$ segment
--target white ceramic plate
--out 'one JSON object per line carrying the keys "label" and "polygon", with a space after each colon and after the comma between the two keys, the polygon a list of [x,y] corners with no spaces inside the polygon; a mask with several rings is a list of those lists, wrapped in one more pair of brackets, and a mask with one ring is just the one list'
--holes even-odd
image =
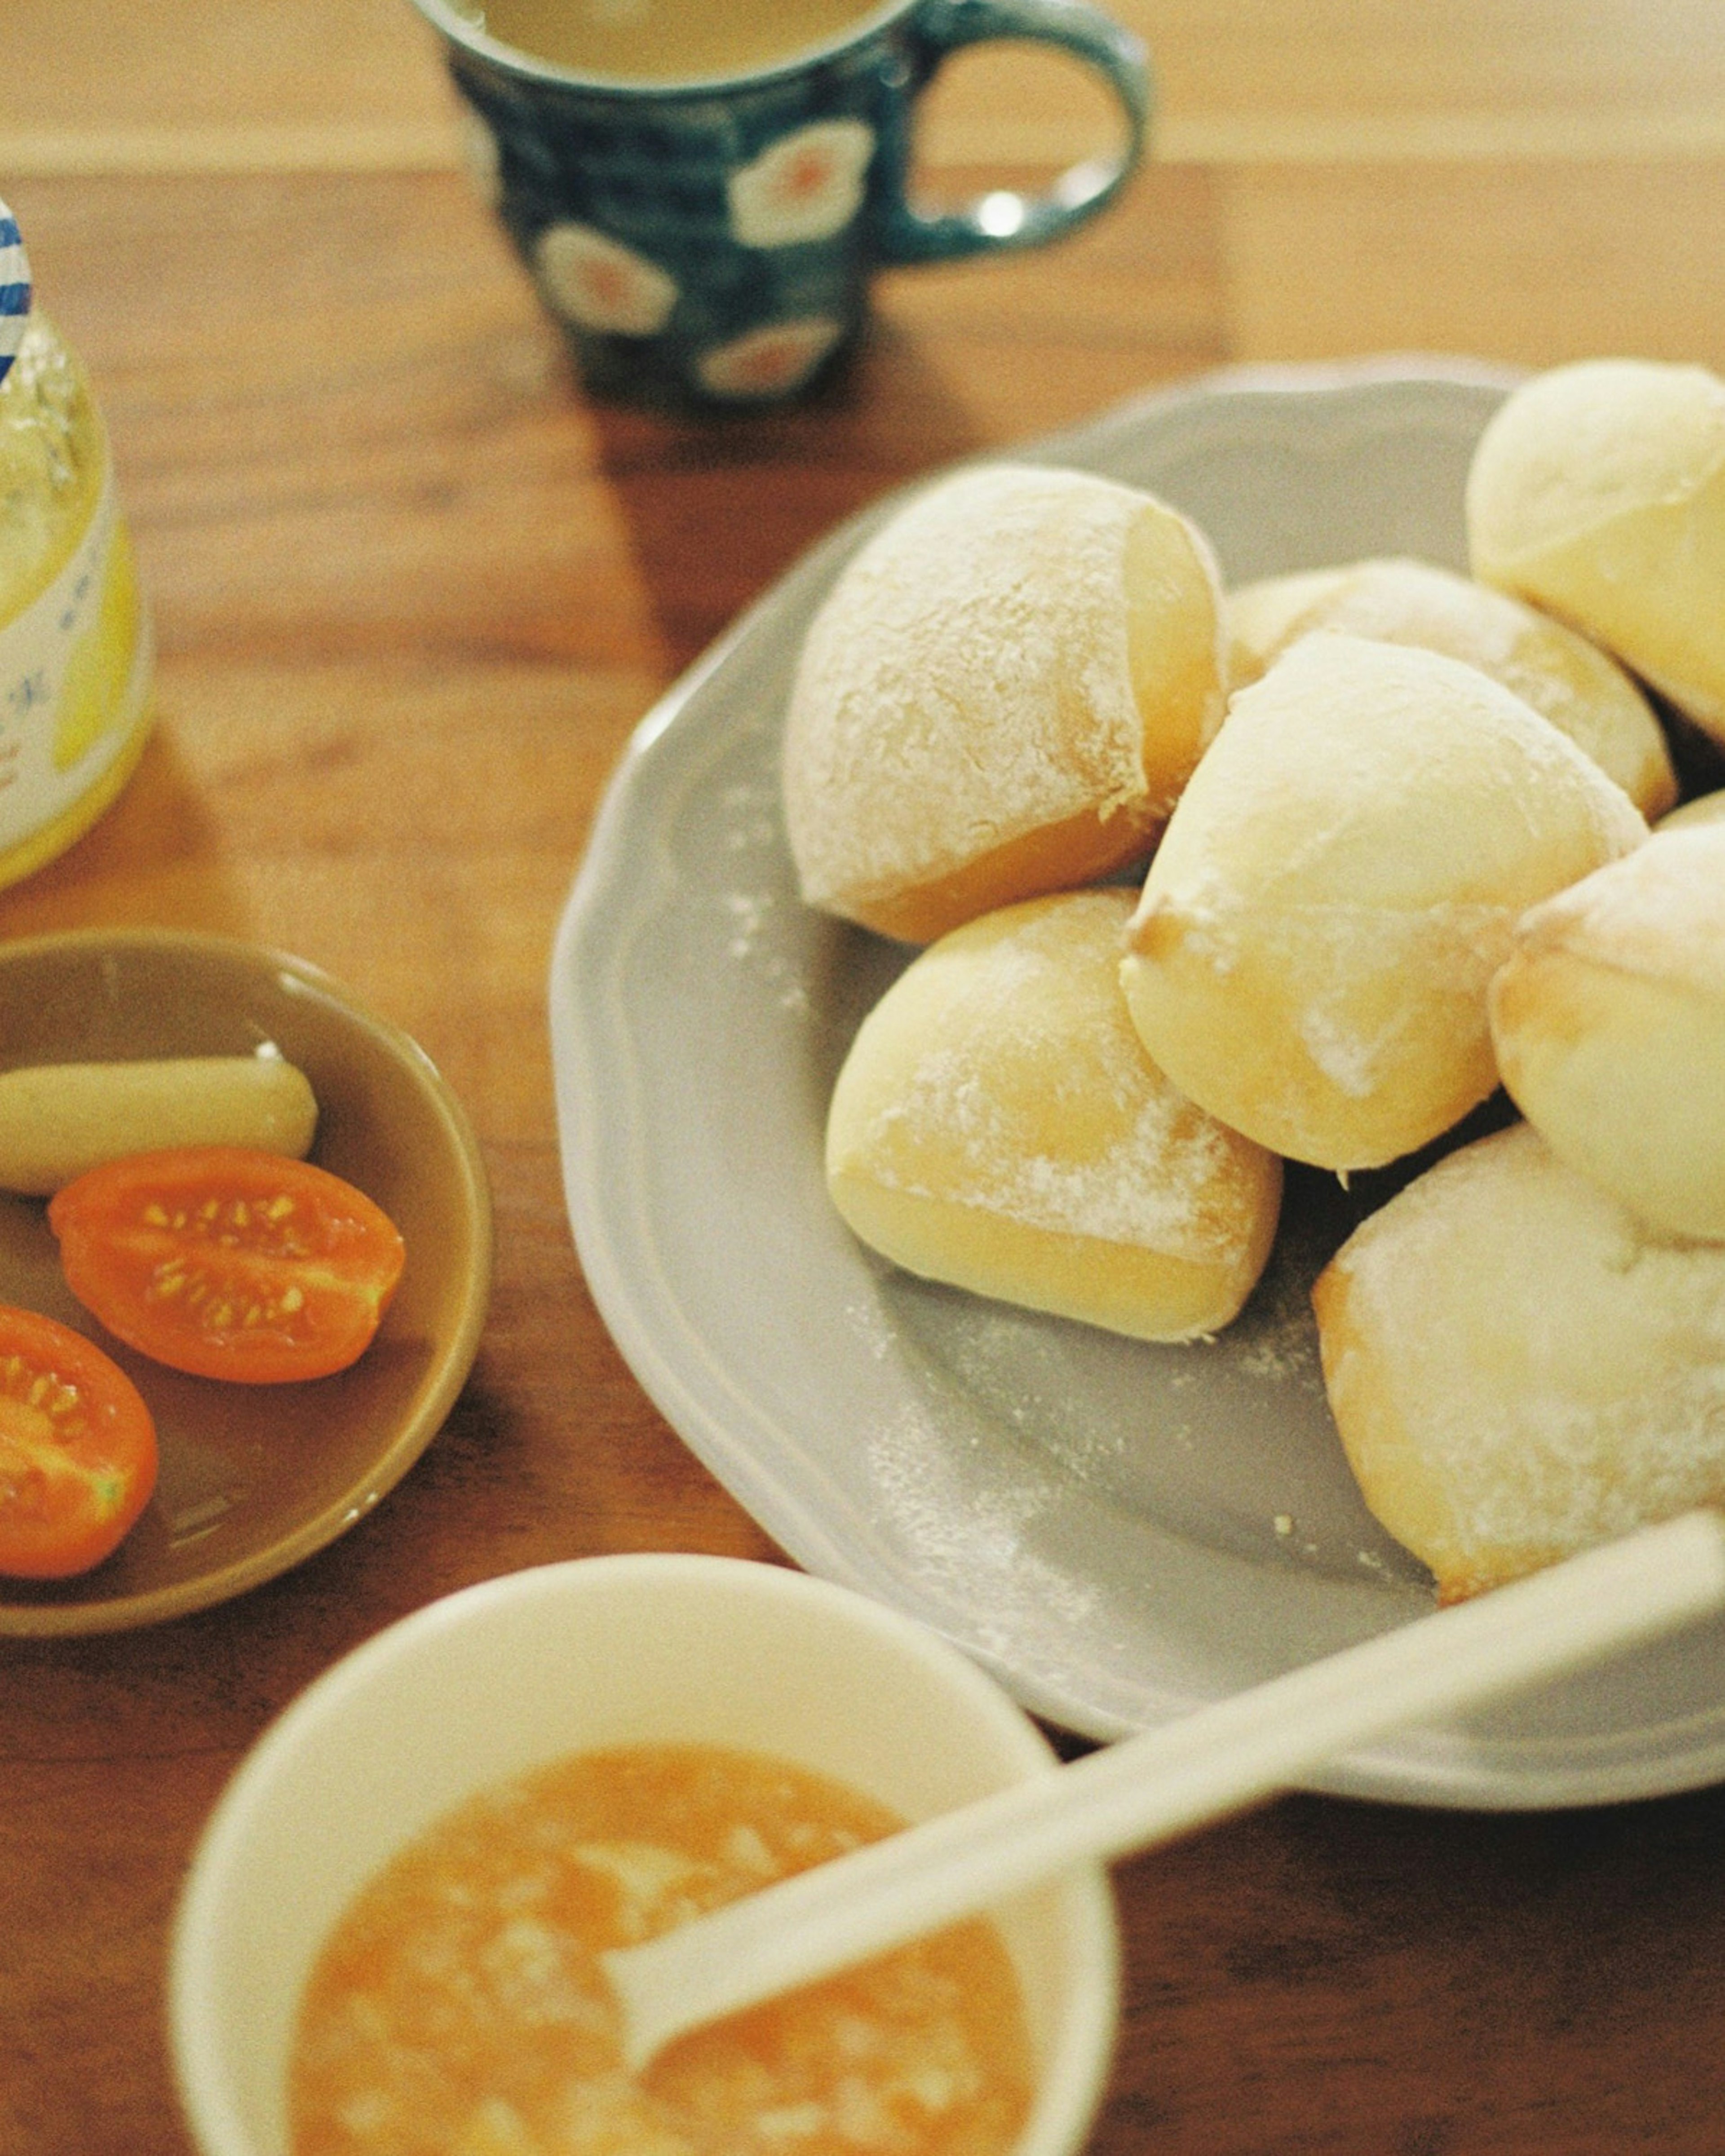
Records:
{"label": "white ceramic plate", "polygon": [[[800,906],[782,835],[776,769],[780,714],[803,629],[839,567],[891,504],[849,522],[797,567],[644,721],[610,789],[560,929],[550,1003],[567,1203],[588,1284],[645,1390],[691,1448],[801,1565],[913,1613],[990,1667],[1030,1710],[1103,1739],[1156,1722],[1409,1618],[1430,1604],[1430,1581],[1363,1511],[1325,1408],[1306,1290],[1353,1219],[1385,1195],[1386,1178],[1292,1175],[1276,1258],[1245,1315],[1214,1343],[1158,1349],[909,1279],[860,1248],[827,1204],[820,1141],[829,1086],[855,1026],[907,954]],[[1152,489],[1200,521],[1232,580],[1391,552],[1463,566],[1463,483],[1472,445],[1508,378],[1481,367],[1413,361],[1363,367],[1232,372],[1135,403],[1017,454],[1098,470]],[[1338,1763],[1320,1786],[1370,1798],[1481,1808],[1536,1808],[1665,1793],[1725,1778],[1725,1625],[1714,1625],[1481,1719],[1422,1730]]]}

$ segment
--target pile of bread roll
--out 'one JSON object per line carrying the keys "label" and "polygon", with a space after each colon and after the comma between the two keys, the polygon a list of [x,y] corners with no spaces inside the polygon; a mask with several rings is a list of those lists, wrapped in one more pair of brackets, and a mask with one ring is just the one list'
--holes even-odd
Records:
{"label": "pile of bread roll", "polygon": [[[1240,1313],[1273,1247],[1286,1160],[1347,1174],[1445,1145],[1333,1255],[1312,1290],[1327,1398],[1366,1502],[1455,1600],[1725,1491],[1725,796],[1678,804],[1669,726],[1725,747],[1725,382],[1699,367],[1608,360],[1553,369],[1512,393],[1481,437],[1466,488],[1471,577],[1405,560],[1368,560],[1226,590],[1204,534],[1155,496],[1091,474],[1025,464],[975,467],[928,487],[878,530],[840,574],[806,636],[787,715],[783,771],[788,837],[808,902],[922,949],[861,1025],[836,1083],[827,1124],[826,1180],[839,1211],[865,1244],[920,1276],[1154,1341],[1211,1337]],[[1501,1086],[1522,1120],[1468,1142],[1448,1135]]]}

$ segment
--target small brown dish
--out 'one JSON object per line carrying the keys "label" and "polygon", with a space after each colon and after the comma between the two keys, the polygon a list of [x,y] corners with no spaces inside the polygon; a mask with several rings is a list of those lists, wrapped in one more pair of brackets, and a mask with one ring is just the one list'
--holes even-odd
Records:
{"label": "small brown dish", "polygon": [[63,1281],[43,1201],[0,1193],[0,1300],[53,1317],[95,1338],[131,1377],[155,1415],[162,1456],[157,1489],[145,1514],[113,1556],[88,1573],[58,1583],[0,1578],[0,1635],[72,1635],[127,1629],[208,1607],[273,1578],[331,1542],[387,1494],[423,1452],[449,1414],[475,1356],[489,1298],[492,1245],[490,1195],[467,1115],[430,1061],[407,1034],[357,1006],[318,968],[268,949],[198,933],[143,929],[75,932],[0,944],[0,1068],[80,1060],[252,1053],[268,1042],[307,1074],[320,1107],[311,1158],[371,1195],[401,1229],[408,1258],[400,1285],[375,1341],[355,1365],[331,1377],[284,1385],[228,1384],[179,1374],[124,1348],[73,1300]]}

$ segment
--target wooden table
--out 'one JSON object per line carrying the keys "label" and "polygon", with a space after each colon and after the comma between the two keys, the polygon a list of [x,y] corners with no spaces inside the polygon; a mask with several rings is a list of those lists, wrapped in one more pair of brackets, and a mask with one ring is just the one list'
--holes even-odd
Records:
{"label": "wooden table", "polygon": [[[271,941],[321,964],[423,1042],[468,1106],[485,1143],[500,1219],[495,1303],[471,1383],[429,1454],[378,1512],[296,1573],[208,1614],[131,1635],[0,1646],[0,2138],[6,2156],[185,2156],[161,2035],[164,1939],[183,1867],[211,1801],[265,1722],[336,1656],[433,1595],[538,1560],[638,1548],[775,1554],[644,1400],[588,1300],[561,1203],[542,992],[550,937],[609,767],[655,696],[820,532],[898,480],[1223,362],[1422,347],[1537,363],[1609,349],[1725,363],[1725,19],[1713,0],[1629,11],[1604,0],[1439,0],[1415,12],[1356,0],[1137,0],[1118,8],[1155,45],[1164,94],[1160,154],[1116,212],[1066,247],[1025,259],[886,278],[878,333],[850,377],[805,408],[704,425],[587,402],[457,162],[450,102],[431,42],[398,0],[8,0],[0,87],[0,190],[22,217],[41,290],[99,382],[161,636],[159,730],[121,804],[68,856],[0,900],[0,936],[123,921],[193,925]],[[1718,2156],[1725,2134],[1725,1791],[1568,1815],[1482,1818],[1298,1797],[1117,1872],[1129,1951],[1128,2017],[1096,2156]],[[1009,55],[978,60],[941,94],[926,137],[932,187],[1066,159],[1097,122],[1081,84],[1044,95]]]}

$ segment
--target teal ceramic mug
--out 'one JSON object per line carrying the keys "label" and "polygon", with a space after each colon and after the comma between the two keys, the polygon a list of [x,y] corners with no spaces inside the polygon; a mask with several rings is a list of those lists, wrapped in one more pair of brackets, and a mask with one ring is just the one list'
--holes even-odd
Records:
{"label": "teal ceramic mug", "polygon": [[[829,33],[779,57],[751,53],[744,35],[777,11],[738,0],[490,0],[489,25],[482,0],[413,0],[443,38],[454,80],[476,120],[473,140],[501,220],[573,347],[585,382],[601,393],[708,404],[757,403],[807,388],[845,353],[864,321],[870,276],[877,266],[933,262],[1048,243],[1096,214],[1117,193],[1142,154],[1151,101],[1147,60],[1137,39],[1084,0],[895,0],[870,7],[846,0],[803,0],[805,27],[824,7]],[[967,211],[933,215],[916,208],[907,191],[916,102],[944,60],[960,48],[995,39],[1028,40],[1072,54],[1096,71],[1117,98],[1127,124],[1117,154],[1070,168],[1043,195],[992,192]]]}

